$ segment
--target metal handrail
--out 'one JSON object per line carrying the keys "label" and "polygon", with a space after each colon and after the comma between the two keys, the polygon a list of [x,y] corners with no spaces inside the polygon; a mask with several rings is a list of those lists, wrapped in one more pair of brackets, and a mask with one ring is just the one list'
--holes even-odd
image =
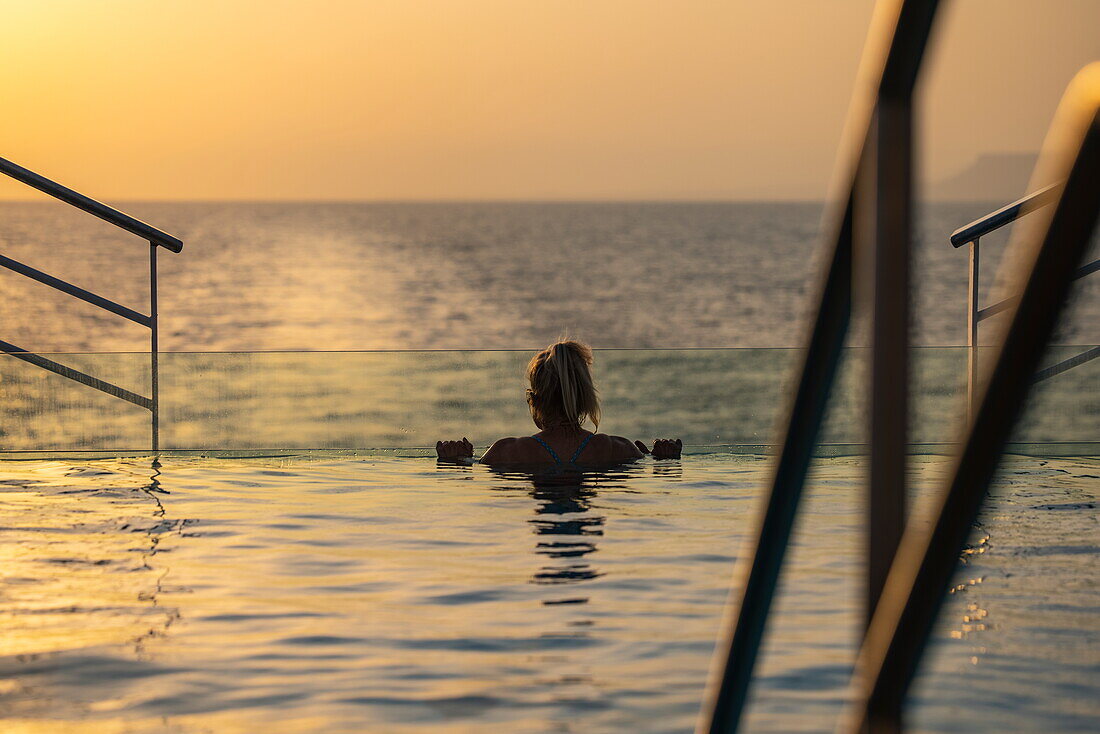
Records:
{"label": "metal handrail", "polygon": [[868,606],[872,605],[900,536],[899,518],[904,496],[904,465],[891,465],[899,450],[904,454],[908,327],[908,256],[910,235],[912,97],[938,5],[938,0],[878,0],[861,63],[859,85],[849,112],[836,199],[826,213],[827,247],[832,249],[819,291],[814,323],[806,338],[798,383],[788,412],[766,502],[740,574],[734,579],[731,615],[716,650],[706,698],[696,732],[714,734],[737,730],[813,452],[823,423],[827,401],[836,376],[852,312],[853,263],[876,273],[882,287],[867,295],[876,305],[873,325],[872,472],[870,563]]}
{"label": "metal handrail", "polygon": [[16,358],[72,380],[152,411],[154,408],[152,400],[106,381],[91,376],[38,354],[30,352],[5,341],[0,341],[0,350]]}
{"label": "metal handrail", "polygon": [[[1064,185],[1062,181],[1049,185],[956,230],[950,237],[951,244],[957,248],[965,244],[969,245],[968,291],[967,314],[967,418],[973,417],[976,397],[979,367],[979,335],[978,326],[980,322],[1014,307],[1019,302],[1019,296],[1010,296],[984,308],[979,307],[980,271],[980,238],[1058,201]],[[1100,355],[1096,350],[1089,350],[1065,360],[1038,373],[1034,381],[1038,382],[1090,361]],[[1076,270],[1071,278],[1077,280],[1100,270],[1100,260],[1096,260]]]}
{"label": "metal handrail", "polygon": [[66,293],[98,307],[116,314],[134,322],[147,327],[151,327],[151,320],[148,316],[98,295],[0,254],[0,266],[23,275],[55,289]]}
{"label": "metal handrail", "polygon": [[1013,222],[1019,218],[1055,202],[1060,192],[1063,182],[1059,182],[1049,185],[995,211],[956,230],[950,237],[951,244],[957,248],[979,238]]}
{"label": "metal handrail", "polygon": [[[977,316],[979,322],[1011,308],[1019,301],[1019,296],[1011,296],[986,307],[978,309]],[[1076,270],[1073,276],[1073,280],[1079,280],[1100,270],[1100,258]]]}
{"label": "metal handrail", "polygon": [[0,352],[146,409],[151,412],[151,447],[154,452],[159,451],[159,349],[157,252],[159,246],[179,254],[183,247],[182,241],[127,215],[0,157],[0,172],[127,231],[142,237],[149,243],[150,314],[146,315],[1,254],[0,266],[146,327],[150,329],[150,370],[151,392],[148,398],[4,341],[0,341]]}
{"label": "metal handrail", "polygon": [[0,172],[12,178],[97,217],[115,226],[130,232],[147,241],[176,253],[182,252],[183,244],[181,240],[118,210],[77,192],[3,158],[0,158]]}
{"label": "metal handrail", "polygon": [[1034,384],[1044,381],[1076,367],[1084,364],[1100,357],[1100,346],[1096,346],[1088,349],[1078,354],[1061,361],[1056,364],[1041,370],[1033,375],[1031,381]]}

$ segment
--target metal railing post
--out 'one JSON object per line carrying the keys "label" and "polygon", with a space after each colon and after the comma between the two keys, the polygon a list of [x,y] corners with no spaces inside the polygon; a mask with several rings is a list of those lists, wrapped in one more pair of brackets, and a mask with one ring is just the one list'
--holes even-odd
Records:
{"label": "metal railing post", "polygon": [[151,412],[151,446],[154,453],[159,451],[159,377],[157,250],[159,246],[178,254],[183,248],[182,241],[132,217],[0,157],[0,172],[124,230],[140,236],[150,244],[150,312],[148,316],[0,254],[0,266],[146,327],[151,330],[150,353],[151,394],[148,398],[6,342],[0,340],[0,351],[66,378],[127,401]]}
{"label": "metal railing post", "polygon": [[154,453],[159,451],[159,344],[158,321],[158,288],[157,255],[158,245],[154,242],[150,242],[150,329],[151,337],[150,342],[151,394],[151,446]]}
{"label": "metal railing post", "polygon": [[[860,177],[857,184],[855,253],[861,277],[853,279],[860,288],[863,311],[869,314],[872,345],[869,428],[870,460],[868,503],[866,622],[871,619],[904,528],[908,406],[909,271],[911,220],[911,104],[909,96],[881,96],[873,115]],[[889,718],[900,716],[900,700],[898,710],[884,713]]]}
{"label": "metal railing post", "polygon": [[967,420],[968,424],[973,420],[978,376],[978,356],[979,292],[980,238],[976,238],[970,242],[969,249],[968,315],[967,330],[967,345],[968,349],[967,364]]}

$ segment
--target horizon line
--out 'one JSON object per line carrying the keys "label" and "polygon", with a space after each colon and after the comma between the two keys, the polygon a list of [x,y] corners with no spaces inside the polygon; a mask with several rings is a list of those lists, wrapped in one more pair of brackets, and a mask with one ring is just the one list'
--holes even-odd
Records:
{"label": "horizon line", "polygon": [[[142,204],[193,203],[287,204],[296,203],[339,204],[482,204],[533,203],[594,204],[655,203],[716,204],[809,203],[818,204],[829,201],[830,197],[823,195],[819,197],[680,197],[535,197],[501,197],[377,198],[357,198],[279,197],[257,198],[151,198],[105,197],[99,200]],[[930,196],[913,198],[918,203],[979,203],[1000,202],[1002,198],[974,197],[961,198],[955,197]],[[50,203],[56,200],[44,194],[38,197],[0,198],[0,204]]]}

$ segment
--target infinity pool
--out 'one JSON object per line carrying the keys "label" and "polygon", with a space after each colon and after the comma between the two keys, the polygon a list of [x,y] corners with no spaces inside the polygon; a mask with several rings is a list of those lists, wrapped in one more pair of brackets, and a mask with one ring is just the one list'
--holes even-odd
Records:
{"label": "infinity pool", "polygon": [[[155,472],[147,460],[0,461],[0,727],[6,732],[689,732],[695,721],[736,555],[743,545],[768,469],[762,457],[711,454],[587,475],[579,483],[437,464],[430,458],[312,456],[257,459],[170,458]],[[1085,731],[1100,728],[1100,601],[1097,523],[1100,459],[1009,458],[975,535],[913,695],[908,718],[916,731]],[[747,728],[752,731],[829,731],[843,707],[862,611],[861,458],[819,459],[759,673]],[[914,459],[917,513],[945,462],[930,455]]]}

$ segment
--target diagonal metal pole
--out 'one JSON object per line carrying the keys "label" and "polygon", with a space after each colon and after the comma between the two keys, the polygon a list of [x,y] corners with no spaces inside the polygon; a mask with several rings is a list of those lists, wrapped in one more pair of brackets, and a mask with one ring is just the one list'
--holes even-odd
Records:
{"label": "diagonal metal pole", "polygon": [[854,253],[858,275],[855,280],[861,310],[870,316],[871,356],[869,433],[870,459],[867,511],[867,562],[866,619],[869,623],[904,528],[907,449],[908,392],[909,269],[911,226],[911,95],[881,97],[873,115],[855,203],[855,230]]}
{"label": "diagonal metal pole", "polygon": [[719,677],[717,686],[712,685],[710,700],[703,710],[697,732],[713,734],[736,731],[745,702],[750,680],[804,485],[814,446],[822,425],[830,390],[835,378],[851,316],[851,208],[849,204],[841,221],[832,260],[828,268],[814,325],[803,360],[800,378],[783,442],[775,468],[768,502],[758,529],[750,567],[738,603],[729,607],[738,611],[732,634],[725,645],[720,641],[716,651],[714,674]]}
{"label": "diagonal metal pole", "polygon": [[152,403],[150,399],[118,386],[57,362],[4,341],[0,341],[0,351],[23,361],[126,401],[143,408],[152,410]]}

